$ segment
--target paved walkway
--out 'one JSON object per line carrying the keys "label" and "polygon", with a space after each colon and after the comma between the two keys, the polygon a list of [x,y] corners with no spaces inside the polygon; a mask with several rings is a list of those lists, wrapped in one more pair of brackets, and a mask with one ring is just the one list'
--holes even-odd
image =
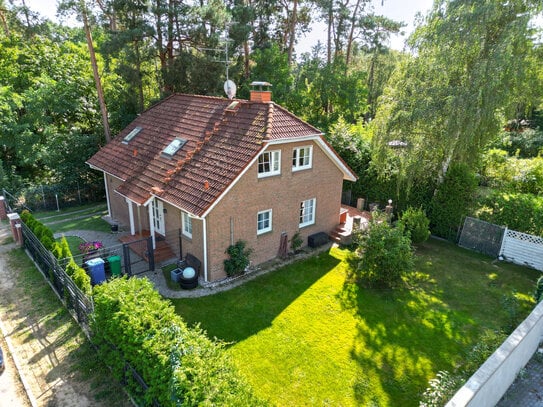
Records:
{"label": "paved walkway", "polygon": [[542,345],[519,375],[517,378],[497,405],[497,407],[543,407],[543,343]]}
{"label": "paved walkway", "polygon": [[[157,264],[155,272],[149,271],[139,274],[138,277],[147,277],[154,285],[161,295],[167,298],[192,298],[216,294],[216,293],[234,288],[261,275],[269,272],[299,259],[313,255],[324,250],[328,250],[332,243],[299,254],[292,258],[285,261],[272,261],[265,266],[253,269],[240,276],[211,283],[206,283],[200,277],[200,284],[197,288],[190,290],[174,290],[169,288],[162,272],[161,267],[167,264]],[[86,241],[101,241],[106,248],[118,245],[120,244],[119,238],[130,233],[126,232],[114,233],[83,230],[76,230],[68,232],[55,234],[55,239],[63,235],[70,236],[76,236]]]}

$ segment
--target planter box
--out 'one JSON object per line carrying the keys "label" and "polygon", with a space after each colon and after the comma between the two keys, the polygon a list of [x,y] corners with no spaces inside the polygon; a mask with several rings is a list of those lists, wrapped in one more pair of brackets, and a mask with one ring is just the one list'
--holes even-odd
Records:
{"label": "planter box", "polygon": [[179,268],[176,268],[170,271],[171,280],[174,282],[179,282],[183,272],[183,270]]}

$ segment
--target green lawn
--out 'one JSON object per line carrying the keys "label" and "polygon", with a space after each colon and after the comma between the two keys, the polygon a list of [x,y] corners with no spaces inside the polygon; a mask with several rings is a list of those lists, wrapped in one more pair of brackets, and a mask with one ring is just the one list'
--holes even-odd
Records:
{"label": "green lawn", "polygon": [[417,273],[408,281],[409,288],[392,291],[361,289],[348,281],[347,250],[335,249],[268,274],[232,290],[209,297],[173,300],[176,308],[189,324],[200,323],[209,335],[230,343],[229,352],[240,369],[261,396],[269,399],[274,405],[342,405],[417,406],[420,395],[427,386],[427,382],[440,370],[453,370],[465,354],[477,341],[477,337],[485,328],[498,329],[510,325],[510,313],[502,306],[504,296],[515,294],[521,309],[519,318],[523,318],[534,305],[531,296],[539,272],[504,263],[495,263],[489,258],[464,250],[445,242],[433,240],[418,250]]}
{"label": "green lawn", "polygon": [[34,217],[46,225],[53,233],[62,232],[68,232],[74,230],[93,230],[105,232],[111,232],[111,225],[101,218],[108,213],[106,204],[95,204],[97,203],[63,209],[59,212],[55,211],[37,212],[33,213]]}

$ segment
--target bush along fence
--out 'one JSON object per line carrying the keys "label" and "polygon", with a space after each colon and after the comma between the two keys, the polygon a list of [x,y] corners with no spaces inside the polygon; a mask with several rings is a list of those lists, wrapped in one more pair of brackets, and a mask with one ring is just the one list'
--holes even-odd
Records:
{"label": "bush along fence", "polygon": [[212,341],[198,328],[189,328],[175,310],[169,301],[163,299],[148,279],[122,277],[91,287],[90,278],[74,260],[66,241],[57,242],[52,239],[50,231],[27,211],[21,214],[24,247],[64,304],[81,326],[102,359],[111,369],[114,376],[124,385],[134,402],[140,406],[189,406],[210,405],[233,406],[266,406],[267,402],[256,397],[249,385],[237,370],[224,348],[224,344]]}
{"label": "bush along fence", "polygon": [[[25,223],[24,219],[29,219],[29,217],[22,214],[21,218],[24,222],[21,224],[23,236],[23,244],[28,253],[38,267],[40,271],[49,282],[63,303],[76,319],[76,320],[88,334],[88,328],[89,318],[94,309],[93,300],[91,295],[92,289],[90,283],[90,279],[84,270],[76,265],[71,258],[63,258],[59,259],[51,252],[51,248],[57,253],[66,253],[67,244],[60,244],[54,241],[47,247],[31,228]],[[42,237],[48,245],[51,240],[47,232],[42,232],[45,237]],[[49,229],[40,224],[38,230]]]}

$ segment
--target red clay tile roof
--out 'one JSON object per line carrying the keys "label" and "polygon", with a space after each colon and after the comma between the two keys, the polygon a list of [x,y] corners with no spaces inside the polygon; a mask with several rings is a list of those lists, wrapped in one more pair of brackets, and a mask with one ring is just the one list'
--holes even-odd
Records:
{"label": "red clay tile roof", "polygon": [[[158,103],[144,112],[114,139],[86,162],[92,166],[124,181],[116,191],[137,203],[143,204],[154,194],[162,199],[197,216],[201,216],[209,207],[227,188],[259,152],[266,140],[277,140],[319,135],[321,132],[274,103],[262,103],[239,100],[237,104],[227,109],[233,101],[223,98],[175,94]],[[174,138],[186,139],[186,144],[170,159],[161,153]],[[143,128],[129,143],[123,143],[124,137],[137,126]]]}

